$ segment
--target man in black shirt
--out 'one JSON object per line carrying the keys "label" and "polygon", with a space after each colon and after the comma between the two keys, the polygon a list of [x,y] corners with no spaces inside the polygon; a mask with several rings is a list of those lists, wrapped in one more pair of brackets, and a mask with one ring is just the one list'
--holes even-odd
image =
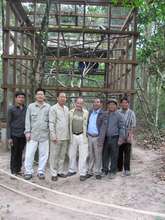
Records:
{"label": "man in black shirt", "polygon": [[17,175],[21,174],[22,160],[22,153],[26,143],[25,134],[24,136],[25,125],[25,121],[26,107],[24,106],[25,100],[25,94],[22,92],[16,92],[15,97],[15,105],[11,106],[8,111],[7,126],[7,133],[8,143],[10,144],[11,148],[11,156],[10,165],[11,173],[15,175]]}

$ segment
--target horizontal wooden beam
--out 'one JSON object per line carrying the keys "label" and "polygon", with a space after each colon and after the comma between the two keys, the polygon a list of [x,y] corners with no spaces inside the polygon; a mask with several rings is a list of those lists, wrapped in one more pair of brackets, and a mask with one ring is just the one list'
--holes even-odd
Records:
{"label": "horizontal wooden beam", "polygon": [[[102,34],[119,35],[126,35],[133,36],[131,35],[138,36],[138,32],[134,31],[116,30],[107,30],[99,29],[89,28],[71,27],[67,27],[53,26],[55,27],[50,27],[48,28],[48,32],[56,32],[73,33],[80,33],[97,34]],[[5,26],[3,29],[3,31],[14,31],[23,32],[27,31],[32,32],[37,32],[41,31],[41,28],[39,27],[19,27],[9,26]]]}
{"label": "horizontal wooden beam", "polygon": [[[115,59],[99,58],[95,57],[91,58],[81,57],[70,57],[66,56],[58,57],[52,56],[48,56],[47,55],[46,60],[53,61],[69,61],[88,62],[106,63],[125,64],[130,64],[137,65],[137,61],[133,60],[123,60]],[[28,56],[30,55],[25,56],[19,55],[2,55],[2,58],[5,59],[10,59],[27,60],[33,60],[36,58],[33,56]]]}
{"label": "horizontal wooden beam", "polygon": [[[88,13],[87,14],[86,12],[85,17],[103,18],[108,18],[109,15],[111,18],[112,19],[119,19],[124,20],[128,17],[126,16],[121,16],[111,15],[110,13],[110,15],[98,13],[92,13],[94,14]],[[57,14],[57,16],[72,17],[76,17],[80,16],[81,17],[85,15],[82,13],[69,12],[65,12],[57,13],[59,12],[55,12],[53,13],[49,13],[50,18],[51,17],[55,17]],[[39,12],[36,12],[36,13],[32,11],[27,12],[27,15],[35,15],[37,16],[44,15],[44,11],[43,13]]]}
{"label": "horizontal wooden beam", "polygon": [[[59,4],[63,4],[78,5],[93,5],[104,6],[108,6],[111,2],[112,4],[112,0],[52,0],[52,3]],[[27,2],[34,3],[34,0],[21,0],[21,2]],[[37,0],[37,3],[45,3],[45,0]],[[123,4],[119,3],[118,4],[117,6],[121,6]]]}
{"label": "horizontal wooden beam", "polygon": [[[102,88],[104,87],[100,88],[96,87],[97,88],[91,87],[80,87],[82,88],[76,87],[62,87],[50,86],[47,85],[43,86],[44,89],[50,91],[54,91],[59,92],[57,91],[72,92],[101,92],[106,93],[121,94],[126,93],[131,94],[135,94],[136,92],[136,90],[124,90],[118,89],[120,90],[114,90],[110,88]],[[31,89],[30,85],[26,86],[27,85],[18,85],[8,84],[6,85],[2,85],[2,88],[5,89]]]}

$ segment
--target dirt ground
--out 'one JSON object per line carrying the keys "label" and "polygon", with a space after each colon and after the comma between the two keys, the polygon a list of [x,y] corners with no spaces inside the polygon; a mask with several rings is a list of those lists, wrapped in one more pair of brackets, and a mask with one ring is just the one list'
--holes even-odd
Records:
{"label": "dirt ground", "polygon": [[[36,176],[30,181],[39,184],[48,188],[94,201],[110,204],[113,204],[145,211],[165,213],[165,182],[159,179],[157,173],[160,168],[162,163],[160,150],[153,150],[145,149],[139,146],[135,146],[133,150],[132,165],[132,175],[124,178],[120,172],[115,179],[111,180],[106,177],[102,178],[102,180],[97,180],[93,177],[83,182],[79,182],[79,176],[77,175],[63,179],[62,178],[55,182],[51,181],[49,170],[47,168],[46,176],[46,180],[39,180]],[[105,205],[84,201],[47,191],[28,184],[19,180],[10,179],[10,177],[0,172],[0,183],[32,196],[51,202],[53,204],[47,204],[43,202],[17,194],[0,186],[0,220],[78,220],[95,220],[99,219],[124,220],[163,220],[163,217],[147,215],[125,210],[109,207]],[[2,152],[0,158],[0,168],[9,171],[9,152]]]}

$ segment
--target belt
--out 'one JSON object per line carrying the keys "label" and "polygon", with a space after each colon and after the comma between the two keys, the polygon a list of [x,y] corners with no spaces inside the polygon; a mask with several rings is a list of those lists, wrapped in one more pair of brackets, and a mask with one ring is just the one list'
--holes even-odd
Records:
{"label": "belt", "polygon": [[89,136],[94,137],[98,137],[98,135],[96,134],[90,134],[88,133]]}
{"label": "belt", "polygon": [[75,135],[79,135],[84,133],[82,132],[78,132],[80,133],[72,133]]}

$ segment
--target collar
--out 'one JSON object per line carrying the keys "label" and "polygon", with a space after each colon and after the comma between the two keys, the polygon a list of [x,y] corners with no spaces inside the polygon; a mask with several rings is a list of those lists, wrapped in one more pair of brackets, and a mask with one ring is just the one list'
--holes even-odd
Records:
{"label": "collar", "polygon": [[[20,108],[20,106],[16,104],[15,106],[16,108]],[[25,105],[22,105],[22,108],[25,108]]]}
{"label": "collar", "polygon": [[127,113],[129,111],[129,107],[127,110],[123,110],[121,107],[121,112]]}
{"label": "collar", "polygon": [[92,113],[96,113],[97,115],[99,113],[101,109],[100,108],[96,110],[93,109]]}
{"label": "collar", "polygon": [[57,101],[57,106],[60,108],[64,109],[65,106],[62,107],[62,105],[61,107]]}
{"label": "collar", "polygon": [[46,103],[44,101],[42,105],[40,105],[36,100],[35,105],[35,106],[40,107],[46,106]]}

